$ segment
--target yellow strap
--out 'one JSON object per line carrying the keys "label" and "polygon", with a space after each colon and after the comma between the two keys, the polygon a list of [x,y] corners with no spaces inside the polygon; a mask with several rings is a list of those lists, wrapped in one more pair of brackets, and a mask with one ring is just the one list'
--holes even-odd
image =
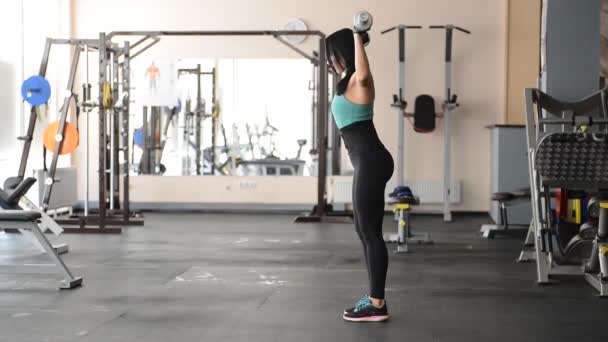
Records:
{"label": "yellow strap", "polygon": [[408,210],[410,209],[410,205],[406,203],[397,203],[399,204],[395,204],[395,208],[402,210]]}
{"label": "yellow strap", "polygon": [[220,102],[218,101],[216,101],[214,105],[212,116],[212,118],[217,119],[219,117],[220,113]]}
{"label": "yellow strap", "polygon": [[104,109],[111,109],[113,105],[113,102],[111,85],[109,82],[105,82],[103,86],[103,101],[102,105]]}
{"label": "yellow strap", "polygon": [[600,246],[599,250],[600,254],[604,255],[608,255],[608,246]]}
{"label": "yellow strap", "polygon": [[587,131],[588,127],[588,126],[585,125],[581,125],[580,128],[583,133],[585,133]]}
{"label": "yellow strap", "polygon": [[608,209],[608,202],[600,202],[600,208],[607,209]]}
{"label": "yellow strap", "polygon": [[577,224],[581,224],[582,222],[582,202],[580,199],[576,199],[574,203],[574,211],[575,209],[574,216],[574,222]]}

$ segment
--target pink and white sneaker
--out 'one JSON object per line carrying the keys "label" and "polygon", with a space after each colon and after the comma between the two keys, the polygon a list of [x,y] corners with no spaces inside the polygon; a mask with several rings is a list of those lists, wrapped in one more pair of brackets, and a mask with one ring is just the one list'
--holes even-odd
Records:
{"label": "pink and white sneaker", "polygon": [[378,308],[372,305],[371,301],[368,299],[359,302],[355,308],[351,311],[346,311],[343,315],[343,319],[347,321],[354,322],[382,322],[388,320],[389,318],[388,310],[386,301],[382,308]]}

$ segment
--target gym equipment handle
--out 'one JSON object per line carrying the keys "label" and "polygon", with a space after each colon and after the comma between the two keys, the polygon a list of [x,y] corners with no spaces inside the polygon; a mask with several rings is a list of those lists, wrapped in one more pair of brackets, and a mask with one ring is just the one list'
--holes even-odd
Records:
{"label": "gym equipment handle", "polygon": [[449,25],[430,25],[429,28],[432,29],[443,29],[452,28],[460,31],[467,34],[471,34],[471,31],[468,30],[460,27],[459,26]]}
{"label": "gym equipment handle", "polygon": [[392,31],[398,28],[413,29],[422,29],[423,27],[419,25],[405,25],[403,26],[395,26],[381,31],[381,34],[384,34]]}

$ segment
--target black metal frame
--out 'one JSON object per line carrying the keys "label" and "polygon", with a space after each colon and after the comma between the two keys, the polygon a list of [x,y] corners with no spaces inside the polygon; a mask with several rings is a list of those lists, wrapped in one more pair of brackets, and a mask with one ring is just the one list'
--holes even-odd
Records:
{"label": "black metal frame", "polygon": [[[329,94],[328,89],[328,64],[325,46],[325,34],[320,31],[286,31],[253,30],[249,31],[115,31],[108,34],[101,32],[98,39],[47,39],[39,73],[40,77],[45,75],[52,44],[69,44],[77,47],[74,56],[68,84],[69,97],[65,98],[60,129],[64,128],[73,86],[80,49],[85,45],[98,51],[99,63],[99,89],[98,104],[99,112],[98,147],[99,207],[97,211],[88,215],[57,219],[58,224],[74,225],[79,228],[66,228],[66,232],[87,233],[120,233],[122,225],[143,225],[143,220],[131,211],[129,205],[129,143],[130,61],[159,42],[162,36],[272,36],[315,64],[318,73],[316,94],[318,101],[316,113],[316,139],[315,144],[318,151],[317,199],[316,204],[310,213],[296,218],[296,222],[317,222],[331,217],[331,206],[327,204],[326,192],[328,133],[329,118],[328,113]],[[319,51],[311,56],[291,44],[281,37],[290,35],[319,36]],[[36,118],[36,110],[32,107],[27,135],[19,139],[25,141],[18,175],[23,178],[31,145]],[[336,127],[332,124],[332,173],[336,174],[339,164],[339,136]],[[104,87],[108,82],[112,87],[112,104],[104,106]],[[58,154],[55,153],[47,179],[54,180]],[[141,36],[135,43],[125,39],[122,44],[114,43],[113,39],[127,36]],[[45,192],[45,199],[50,198],[53,182],[49,180]],[[123,151],[123,161],[119,160],[120,151]],[[112,115],[108,127],[107,114]],[[61,146],[61,140],[56,147],[56,153]],[[119,185],[122,174],[122,187]]]}
{"label": "black metal frame", "polygon": [[[197,107],[194,112],[196,121],[195,129],[196,163],[196,174],[200,175],[204,174],[202,166],[203,156],[201,148],[202,144],[202,134],[204,119],[211,117],[211,141],[210,157],[211,169],[211,175],[215,175],[216,167],[216,138],[215,129],[216,131],[217,118],[213,116],[216,109],[216,67],[212,68],[212,71],[203,71],[200,64],[197,64],[196,68],[186,68],[178,69],[178,75],[185,74],[196,75],[197,79]],[[211,114],[206,114],[201,106],[202,100],[202,76],[212,76],[212,103]],[[185,106],[187,115],[191,114],[189,106]],[[188,127],[188,123],[186,123],[186,127]],[[189,137],[187,142],[190,142]]]}
{"label": "black metal frame", "polygon": [[[49,205],[55,179],[59,155],[59,152],[63,144],[63,140],[70,104],[73,97],[74,85],[81,51],[85,45],[89,48],[99,50],[100,44],[100,40],[90,39],[57,39],[47,38],[38,75],[42,77],[45,77],[50,55],[52,45],[67,45],[74,46],[72,59],[65,96],[63,102],[59,115],[58,140],[54,148],[52,159],[50,167],[45,174],[43,199],[40,205],[42,210],[47,210]],[[81,217],[72,217],[70,218],[59,218],[54,221],[61,225],[75,225],[79,228],[68,227],[64,227],[64,232],[69,233],[75,232],[116,233],[121,233],[120,227],[109,227],[105,228],[105,223],[100,225],[100,229],[90,230],[85,228],[91,221]],[[27,132],[25,136],[18,138],[24,141],[18,174],[19,180],[24,178],[31,147],[31,144],[37,119],[36,107],[32,107],[30,114]],[[128,202],[125,209],[128,212]],[[115,225],[116,222],[109,222]]]}
{"label": "black metal frame", "polygon": [[[100,54],[99,67],[100,100],[101,102],[103,84],[108,81],[105,71],[110,58],[114,55],[117,59],[121,57],[125,58],[121,50],[117,45],[112,43],[113,39],[119,37],[143,37],[131,45],[131,59],[139,55],[160,41],[160,37],[167,36],[192,36],[196,37],[207,36],[272,36],[318,66],[318,77],[317,98],[320,100],[317,107],[317,145],[319,156],[317,194],[317,202],[313,209],[310,213],[296,218],[296,222],[317,222],[327,218],[331,220],[331,206],[327,204],[326,191],[327,163],[328,131],[328,65],[325,42],[325,34],[320,31],[311,30],[303,31],[293,31],[251,30],[249,31],[115,31],[108,34],[100,33]],[[281,38],[290,35],[319,36],[319,46],[318,57],[311,56]],[[100,187],[100,203],[104,203],[106,196],[104,187]],[[100,150],[105,147],[106,135],[100,134]],[[106,165],[104,153],[100,153],[99,165]],[[104,218],[106,214],[104,206],[100,206],[100,217]],[[105,178],[100,168],[100,184],[105,184]],[[105,127],[105,122],[100,119],[100,128]],[[145,44],[135,52],[134,47]],[[333,154],[339,158],[338,153]],[[339,148],[338,144],[334,149]]]}

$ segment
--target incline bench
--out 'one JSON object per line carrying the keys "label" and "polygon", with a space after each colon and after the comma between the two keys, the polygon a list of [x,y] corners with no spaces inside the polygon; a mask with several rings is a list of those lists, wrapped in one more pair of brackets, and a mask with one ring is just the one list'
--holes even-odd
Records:
{"label": "incline bench", "polygon": [[38,211],[22,210],[18,205],[19,201],[27,191],[34,183],[36,179],[30,178],[26,178],[10,193],[0,188],[0,203],[5,210],[0,210],[0,230],[16,230],[29,237],[34,246],[44,251],[52,260],[54,264],[42,264],[0,265],[0,273],[7,274],[50,274],[57,273],[64,276],[64,280],[62,280],[59,287],[62,289],[71,289],[82,284],[82,278],[74,276],[64,263],[55,247],[54,248],[44,234],[41,221],[46,215]]}

